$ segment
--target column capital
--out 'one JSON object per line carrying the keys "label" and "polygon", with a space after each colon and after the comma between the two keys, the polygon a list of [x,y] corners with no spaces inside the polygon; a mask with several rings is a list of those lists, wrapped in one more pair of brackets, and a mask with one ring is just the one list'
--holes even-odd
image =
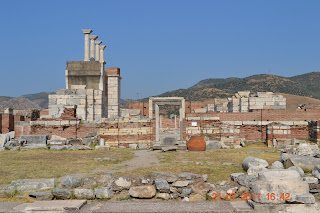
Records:
{"label": "column capital", "polygon": [[106,48],[106,45],[101,45],[99,48],[103,50],[104,49]]}
{"label": "column capital", "polygon": [[99,45],[103,42],[101,41],[95,41],[96,46],[97,45]]}
{"label": "column capital", "polygon": [[85,34],[89,34],[93,31],[90,29],[82,29],[82,32]]}
{"label": "column capital", "polygon": [[91,40],[95,40],[99,37],[96,35],[89,35],[89,39]]}

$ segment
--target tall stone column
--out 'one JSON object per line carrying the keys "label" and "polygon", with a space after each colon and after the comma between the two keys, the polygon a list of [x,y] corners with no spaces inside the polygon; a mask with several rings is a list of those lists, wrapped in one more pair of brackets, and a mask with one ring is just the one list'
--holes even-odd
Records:
{"label": "tall stone column", "polygon": [[84,61],[88,61],[90,60],[89,49],[89,34],[93,31],[90,29],[82,29],[82,31],[85,35],[84,53]]}
{"label": "tall stone column", "polygon": [[175,130],[177,127],[177,116],[175,114],[174,116],[175,122],[174,120],[175,124]]}
{"label": "tall stone column", "polygon": [[101,41],[95,41],[95,61],[100,61],[100,53],[99,55],[100,51],[100,44],[103,42]]}
{"label": "tall stone column", "polygon": [[182,117],[183,111],[184,111],[182,107],[179,109],[180,115],[180,123],[179,121],[180,125],[179,124],[180,127],[180,141],[183,141],[183,115]]}
{"label": "tall stone column", "polygon": [[106,47],[106,45],[102,45],[101,47],[100,45],[100,62],[103,63],[105,62],[104,57],[104,50]]}
{"label": "tall stone column", "polygon": [[155,109],[156,123],[156,142],[159,142],[160,141],[159,132],[159,108],[158,104],[155,104]]}
{"label": "tall stone column", "polygon": [[89,36],[90,42],[90,61],[95,61],[95,40],[99,37],[96,35],[91,35]]}
{"label": "tall stone column", "polygon": [[153,102],[151,98],[149,98],[149,118],[152,119],[153,115]]}

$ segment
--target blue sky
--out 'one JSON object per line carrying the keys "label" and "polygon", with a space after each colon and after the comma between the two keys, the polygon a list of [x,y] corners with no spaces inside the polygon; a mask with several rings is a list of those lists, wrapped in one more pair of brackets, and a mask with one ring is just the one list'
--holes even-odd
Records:
{"label": "blue sky", "polygon": [[61,1],[34,1],[8,1],[0,0],[0,11],[0,71],[1,75],[0,96],[16,96],[45,91],[54,91],[65,86],[64,72],[67,61],[83,60],[84,50],[84,37],[80,29],[86,28],[93,29],[93,34],[98,36],[107,47],[104,52],[108,67],[120,67],[122,78],[122,91],[121,98],[137,98],[137,92],[140,98],[159,94],[171,90],[189,87],[201,80],[209,78],[245,77],[250,75],[263,73],[287,76],[291,76],[320,70],[320,0],[303,1],[299,0],[216,0],[204,1],[168,0],[154,1],[150,0],[78,1],[65,0]]}

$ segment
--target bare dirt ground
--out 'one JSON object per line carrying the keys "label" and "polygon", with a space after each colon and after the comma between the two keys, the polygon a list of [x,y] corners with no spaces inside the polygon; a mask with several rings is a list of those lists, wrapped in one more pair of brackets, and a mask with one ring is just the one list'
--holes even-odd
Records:
{"label": "bare dirt ground", "polygon": [[163,165],[160,163],[160,159],[161,155],[160,151],[142,150],[138,150],[134,151],[135,156],[131,159],[126,161],[121,162],[121,165],[125,166],[125,168],[116,169],[109,172],[125,172],[138,169],[141,168],[147,167],[158,166]]}

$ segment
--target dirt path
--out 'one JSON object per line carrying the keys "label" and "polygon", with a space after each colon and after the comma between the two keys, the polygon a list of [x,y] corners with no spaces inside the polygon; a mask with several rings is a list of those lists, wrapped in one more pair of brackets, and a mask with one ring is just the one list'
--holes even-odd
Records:
{"label": "dirt path", "polygon": [[163,165],[160,162],[159,158],[161,154],[160,155],[160,151],[140,150],[136,150],[135,152],[134,150],[135,157],[132,159],[127,161],[121,162],[123,163],[119,164],[127,167],[123,168],[116,170],[116,169],[110,172],[125,172],[133,170],[140,168],[147,167]]}

